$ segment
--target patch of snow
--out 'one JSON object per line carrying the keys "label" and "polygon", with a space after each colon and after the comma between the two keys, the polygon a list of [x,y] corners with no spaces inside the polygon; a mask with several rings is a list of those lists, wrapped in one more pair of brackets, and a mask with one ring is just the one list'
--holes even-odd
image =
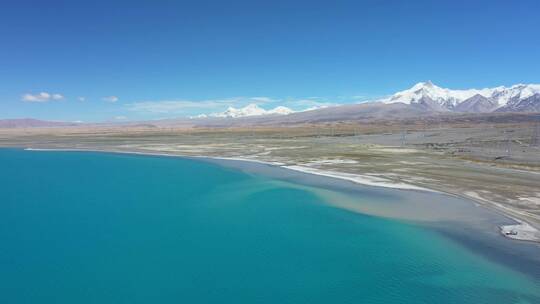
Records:
{"label": "patch of snow", "polygon": [[512,219],[519,223],[518,224],[510,225],[505,225],[500,227],[501,234],[502,234],[506,237],[519,240],[532,241],[540,241],[540,232],[536,228],[525,222],[514,218]]}
{"label": "patch of snow", "polygon": [[427,97],[440,104],[453,107],[466,100],[476,95],[480,95],[496,102],[500,107],[507,105],[509,101],[517,97],[520,101],[536,94],[540,94],[540,85],[536,84],[519,84],[509,87],[500,86],[493,88],[458,90],[452,90],[434,85],[431,81],[417,83],[412,88],[398,92],[390,97],[378,100],[385,103],[396,103],[413,104],[419,102],[422,98]]}
{"label": "patch of snow", "polygon": [[279,106],[270,110],[266,110],[260,107],[256,104],[250,104],[246,106],[241,108],[229,107],[226,111],[218,113],[209,114],[208,116],[213,117],[232,118],[247,117],[251,116],[272,115],[287,115],[295,112],[291,109],[283,106]]}
{"label": "patch of snow", "polygon": [[518,200],[523,202],[536,205],[540,205],[540,197],[518,197]]}
{"label": "patch of snow", "polygon": [[320,159],[322,160],[317,160],[308,162],[304,165],[312,166],[313,165],[317,165],[336,164],[354,164],[358,163],[358,161],[347,159]]}
{"label": "patch of snow", "polygon": [[356,183],[366,185],[408,190],[414,190],[432,192],[438,192],[433,190],[412,185],[404,183],[400,183],[394,182],[388,179],[379,177],[355,174],[346,173],[333,171],[322,170],[314,168],[304,166],[294,165],[289,165],[287,166],[281,166],[284,168],[311,174],[335,178],[339,179],[346,180]]}

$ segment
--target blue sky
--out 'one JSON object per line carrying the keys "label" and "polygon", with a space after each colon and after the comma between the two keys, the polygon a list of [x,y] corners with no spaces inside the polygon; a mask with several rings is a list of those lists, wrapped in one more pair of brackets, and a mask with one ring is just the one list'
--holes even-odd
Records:
{"label": "blue sky", "polygon": [[440,86],[452,88],[486,87],[519,83],[540,83],[540,0],[496,1],[278,1],[36,1],[17,0],[3,3],[0,14],[0,118],[34,117],[39,119],[81,121],[133,120],[177,117],[220,111],[231,105],[238,107],[255,101],[266,108],[282,104],[297,109],[324,104],[357,102],[386,95],[409,87],[420,81],[429,80]]}

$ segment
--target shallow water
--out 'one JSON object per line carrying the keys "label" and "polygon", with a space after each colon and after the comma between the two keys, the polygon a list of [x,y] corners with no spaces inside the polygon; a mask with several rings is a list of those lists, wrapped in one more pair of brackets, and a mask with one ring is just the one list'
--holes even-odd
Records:
{"label": "shallow water", "polygon": [[[206,162],[176,158],[78,152],[44,152],[0,149],[0,299],[4,303],[373,303],[540,303],[540,281],[479,253],[437,229],[421,223],[360,214],[332,203],[328,195],[321,195],[320,190],[263,175],[252,174]],[[364,200],[374,206],[398,205],[400,196],[391,191],[366,189]]]}

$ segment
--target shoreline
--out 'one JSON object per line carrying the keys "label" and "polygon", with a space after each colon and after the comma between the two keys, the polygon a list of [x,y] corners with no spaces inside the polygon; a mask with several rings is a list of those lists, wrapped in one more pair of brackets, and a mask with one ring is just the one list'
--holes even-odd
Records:
{"label": "shoreline", "polygon": [[343,180],[366,186],[381,187],[400,190],[408,190],[438,193],[445,193],[440,191],[436,190],[404,183],[392,183],[383,178],[363,175],[324,170],[298,165],[288,165],[278,162],[263,161],[254,159],[237,157],[221,157],[217,156],[191,155],[172,154],[168,153],[146,152],[135,151],[115,150],[62,148],[23,148],[27,151],[38,151],[93,152],[115,153],[128,154],[171,157],[194,158],[202,158],[218,160],[240,161],[247,162],[256,163],[273,166],[300,172],[310,174],[332,178]]}
{"label": "shoreline", "polygon": [[326,170],[322,170],[305,166],[297,165],[287,165],[280,167],[288,169],[305,173],[323,176],[333,178],[350,181],[359,184],[369,186],[382,187],[403,190],[413,190],[429,192],[440,193],[440,191],[430,189],[416,186],[405,183],[390,183],[382,178],[376,177],[357,174],[345,173],[334,171]]}
{"label": "shoreline", "polygon": [[526,221],[517,217],[514,210],[511,210],[495,202],[488,202],[482,199],[473,197],[469,194],[465,193],[461,195],[413,185],[405,183],[393,183],[383,178],[320,169],[298,165],[289,165],[278,162],[263,161],[254,159],[238,157],[227,157],[196,155],[186,155],[166,153],[118,150],[90,149],[64,148],[22,148],[26,151],[54,151],[77,152],[94,152],[128,154],[152,156],[173,157],[233,161],[247,162],[273,166],[302,173],[336,179],[370,187],[380,187],[404,191],[418,191],[430,193],[437,193],[465,199],[480,205],[485,208],[498,213],[516,223],[501,225],[496,225],[499,229],[499,234],[508,239],[536,243],[540,243],[540,231],[538,228]]}

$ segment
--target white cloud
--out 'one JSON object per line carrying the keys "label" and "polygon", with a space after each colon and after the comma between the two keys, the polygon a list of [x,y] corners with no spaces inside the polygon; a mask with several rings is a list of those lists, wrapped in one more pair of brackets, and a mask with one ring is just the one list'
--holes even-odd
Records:
{"label": "white cloud", "polygon": [[113,103],[118,101],[120,99],[116,96],[105,96],[107,97],[103,97],[102,100]]}
{"label": "white cloud", "polygon": [[117,120],[125,120],[128,118],[125,116],[115,116],[114,119]]}
{"label": "white cloud", "polygon": [[298,111],[304,111],[322,108],[330,107],[340,105],[339,103],[327,101],[321,98],[306,98],[304,99],[290,99],[283,101],[283,104],[294,109]]}
{"label": "white cloud", "polygon": [[21,100],[27,102],[47,102],[53,100],[60,100],[64,99],[64,96],[60,94],[56,93],[52,94],[47,92],[41,92],[37,94],[31,94],[29,93],[22,95]]}
{"label": "white cloud", "polygon": [[226,108],[232,106],[243,106],[249,104],[260,104],[274,102],[278,101],[267,97],[234,97],[234,98],[202,100],[197,101],[193,100],[173,100],[151,101],[144,101],[132,103],[127,105],[130,111],[143,112],[157,114],[189,114],[194,112],[207,111],[214,111]]}
{"label": "white cloud", "polygon": [[168,101],[149,101],[137,102],[128,104],[129,110],[137,112],[144,112],[160,114],[172,113],[175,114],[181,114],[192,110],[211,109],[222,105],[211,101],[202,101],[200,102],[184,100],[174,100]]}
{"label": "white cloud", "polygon": [[355,100],[364,100],[369,97],[366,97],[368,96],[363,95],[355,95],[350,97]]}
{"label": "white cloud", "polygon": [[85,97],[79,96],[81,97],[77,97],[77,100],[82,102],[83,101],[87,100],[86,99]]}
{"label": "white cloud", "polygon": [[268,103],[277,101],[277,100],[267,97],[252,97],[250,98],[253,103]]}

